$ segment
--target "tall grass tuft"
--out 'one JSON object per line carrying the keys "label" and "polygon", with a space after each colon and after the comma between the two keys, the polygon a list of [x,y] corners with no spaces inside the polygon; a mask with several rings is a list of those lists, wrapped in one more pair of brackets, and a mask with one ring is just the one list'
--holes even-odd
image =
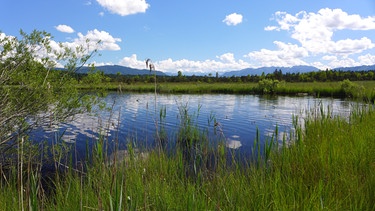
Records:
{"label": "tall grass tuft", "polygon": [[[289,138],[284,136],[282,147],[275,143],[279,133],[277,126],[274,135],[267,141],[262,149],[259,129],[256,136],[253,155],[258,159],[246,166],[237,165],[233,168],[225,163],[227,150],[221,141],[215,148],[208,145],[209,135],[195,125],[196,114],[191,114],[186,106],[181,108],[181,126],[179,136],[175,139],[184,147],[177,147],[174,153],[149,149],[146,156],[141,156],[141,151],[128,144],[126,156],[110,165],[105,161],[109,159],[102,150],[105,146],[99,141],[91,154],[92,162],[75,170],[72,164],[63,171],[56,172],[57,176],[49,178],[53,185],[42,188],[40,181],[46,179],[41,176],[40,166],[29,165],[29,152],[21,141],[17,150],[19,154],[16,164],[7,173],[1,170],[0,191],[0,208],[6,210],[38,209],[43,210],[212,210],[306,210],[375,210],[375,146],[374,142],[375,132],[375,109],[368,105],[354,110],[349,119],[330,115],[330,111],[320,106],[302,122],[297,116],[293,118],[294,129]],[[222,139],[220,124],[212,118],[207,122],[212,123]],[[212,155],[217,163],[213,169],[206,166]],[[56,154],[57,161],[64,156]],[[45,188],[50,188],[48,194],[44,194]]]}

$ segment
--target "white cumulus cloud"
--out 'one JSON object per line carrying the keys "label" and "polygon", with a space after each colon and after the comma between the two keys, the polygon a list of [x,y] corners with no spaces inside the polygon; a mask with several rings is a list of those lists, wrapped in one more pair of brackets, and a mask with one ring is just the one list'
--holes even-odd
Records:
{"label": "white cumulus cloud", "polygon": [[97,0],[98,3],[103,7],[112,13],[117,14],[123,16],[125,16],[138,13],[145,13],[146,11],[150,6],[146,1],[147,0]]}
{"label": "white cumulus cloud", "polygon": [[[62,53],[64,50],[64,48],[68,48],[75,52],[77,48],[82,47],[83,52],[76,52],[78,57],[82,56],[85,54],[89,53],[94,50],[100,50],[98,51],[104,50],[113,51],[120,50],[120,46],[116,43],[121,41],[121,39],[115,38],[107,32],[95,29],[87,32],[85,35],[80,32],[78,33],[76,38],[68,42],[58,42],[54,40],[51,40],[50,45],[54,51]],[[42,58],[46,56],[51,58],[56,59],[55,55],[49,54],[45,51],[39,51],[37,57]],[[57,63],[58,67],[63,67],[64,64],[58,64]],[[91,61],[94,63],[96,61]]]}
{"label": "white cumulus cloud", "polygon": [[218,58],[222,61],[228,63],[235,63],[235,61],[234,54],[232,53],[226,53],[220,56],[217,56],[217,58]]}
{"label": "white cumulus cloud", "polygon": [[335,54],[348,55],[346,54],[360,53],[365,50],[373,48],[375,45],[369,38],[365,37],[362,37],[364,38],[354,40],[352,39],[339,40],[339,41],[331,43],[332,47],[333,48],[329,51]]}
{"label": "white cumulus cloud", "polygon": [[338,58],[337,60],[333,60],[329,62],[329,66],[332,67],[336,68],[339,67],[347,67],[360,66],[361,64],[361,63],[351,58]]}
{"label": "white cumulus cloud", "polygon": [[146,69],[146,66],[145,61],[139,60],[138,61],[137,56],[136,54],[132,54],[130,57],[124,57],[119,63],[120,65],[133,68],[142,69]]}
{"label": "white cumulus cloud", "polygon": [[223,22],[229,26],[232,25],[234,26],[239,24],[242,23],[243,17],[241,14],[233,13],[231,14],[226,16],[224,20],[221,22]]}
{"label": "white cumulus cloud", "polygon": [[[77,54],[78,59],[79,58],[86,55],[95,50],[106,50],[110,51],[121,50],[117,42],[121,42],[121,39],[115,38],[107,32],[94,29],[95,30],[89,31],[86,34],[78,33],[76,38],[73,39],[68,42],[59,42],[55,40],[51,39],[49,44],[52,50],[53,51],[47,51],[47,49],[42,46],[38,46],[34,47],[36,51],[34,53],[35,59],[42,62],[42,58],[49,58],[55,62],[56,67],[64,67],[64,59],[59,58],[53,53],[63,53],[66,48],[70,49]],[[15,39],[15,37],[0,33],[0,50],[1,48],[1,41],[6,38],[9,39]],[[11,52],[8,54],[3,56],[2,59],[6,59],[10,56],[13,56],[15,52]],[[97,63],[94,61],[90,61],[90,63]]]}
{"label": "white cumulus cloud", "polygon": [[328,61],[328,65],[326,65],[330,68],[345,67],[357,66],[365,64],[360,61],[357,61],[352,58],[349,58],[345,56],[336,56],[326,55],[322,57],[322,60]]}
{"label": "white cumulus cloud", "polygon": [[336,31],[343,30],[375,30],[375,17],[362,17],[356,14],[351,15],[339,9],[334,9],[324,8],[315,13],[302,11],[294,15],[289,14],[285,12],[275,12],[274,17],[279,26],[268,26],[264,29],[270,31],[274,30],[278,31],[283,30],[291,31],[291,37],[301,43],[302,47],[306,48],[308,51],[314,54],[329,53],[340,55],[348,55],[362,52],[375,47],[374,43],[369,38],[365,37],[358,39],[353,39],[349,38],[341,40],[333,40],[333,36]]}
{"label": "white cumulus cloud", "polygon": [[[291,38],[297,41],[298,45],[286,45],[277,41],[273,43],[279,48],[275,51],[264,49],[252,52],[246,56],[263,65],[282,65],[303,64],[304,60],[308,60],[307,55],[317,57],[321,56],[321,61],[314,61],[309,64],[318,67],[327,67],[331,68],[347,66],[353,66],[365,64],[374,64],[373,56],[368,54],[365,56],[354,56],[375,48],[375,44],[370,38],[365,36],[365,31],[375,30],[375,16],[363,17],[357,14],[349,14],[341,9],[336,9],[324,8],[315,13],[311,12],[301,11],[293,15],[286,12],[276,12],[271,20],[275,21],[277,25],[264,27],[264,31],[287,31]],[[346,37],[339,39],[335,38],[336,33],[345,29]],[[364,32],[362,37],[352,37],[351,31],[360,31]],[[322,64],[325,60],[326,64]]]}
{"label": "white cumulus cloud", "polygon": [[278,27],[274,26],[267,26],[263,29],[266,31],[269,31],[278,30]]}
{"label": "white cumulus cloud", "polygon": [[115,38],[107,32],[105,31],[100,31],[96,29],[95,29],[91,31],[88,31],[86,35],[81,34],[83,33],[78,33],[78,38],[77,38],[73,41],[78,44],[83,44],[89,41],[91,45],[96,45],[96,43],[100,42],[98,47],[97,50],[107,50],[114,51],[119,50],[121,49],[117,42],[121,42],[121,38]]}
{"label": "white cumulus cloud", "polygon": [[257,64],[255,65],[260,67],[264,66],[276,66],[287,67],[299,65],[309,65],[302,59],[309,55],[306,49],[295,44],[287,43],[288,44],[278,41],[274,41],[274,43],[277,47],[277,50],[262,49],[259,51],[253,51],[245,56],[249,58]]}
{"label": "white cumulus cloud", "polygon": [[71,27],[67,25],[59,25],[54,27],[56,28],[56,29],[61,32],[68,33],[73,33],[74,31],[75,30]]}
{"label": "white cumulus cloud", "polygon": [[[181,71],[182,73],[187,75],[192,74],[204,74],[209,73],[222,72],[234,70],[238,70],[246,68],[250,66],[250,64],[240,59],[239,60],[235,59],[233,53],[225,53],[225,54],[215,57],[219,60],[211,60],[209,59],[201,61],[195,61],[186,59],[174,60],[171,58],[159,61],[154,61],[156,69],[161,71],[166,72],[177,74],[178,71]],[[137,56],[138,55],[134,54],[129,57],[125,57],[118,63],[121,65],[130,67],[134,68],[145,69],[145,60],[138,60]]]}
{"label": "white cumulus cloud", "polygon": [[375,63],[375,55],[367,54],[366,55],[362,55],[358,57],[359,60],[362,65],[374,65]]}

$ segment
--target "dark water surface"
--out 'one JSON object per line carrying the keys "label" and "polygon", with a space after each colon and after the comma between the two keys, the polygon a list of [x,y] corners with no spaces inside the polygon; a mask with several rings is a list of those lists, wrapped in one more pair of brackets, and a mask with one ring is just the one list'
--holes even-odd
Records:
{"label": "dark water surface", "polygon": [[[305,117],[307,112],[321,107],[327,110],[328,106],[333,115],[348,116],[353,106],[351,102],[339,99],[325,98],[315,98],[311,96],[297,97],[279,96],[267,97],[252,95],[205,94],[201,95],[191,95],[187,94],[177,95],[157,95],[155,109],[155,98],[154,94],[125,93],[127,94],[110,93],[105,99],[110,110],[102,110],[94,114],[82,114],[75,116],[73,120],[66,123],[57,124],[41,128],[38,133],[33,135],[35,139],[53,141],[61,140],[74,146],[79,154],[84,154],[87,146],[97,141],[101,136],[111,144],[118,140],[120,149],[125,149],[128,142],[140,147],[152,147],[155,143],[156,128],[163,126],[168,135],[168,142],[175,142],[181,119],[180,110],[186,111],[191,118],[194,125],[198,126],[202,131],[206,130],[209,137],[214,139],[221,135],[225,141],[227,147],[245,154],[250,153],[258,130],[262,141],[273,136],[277,125],[279,133],[277,138],[280,142],[284,137],[288,137],[292,128],[292,122],[293,116]],[[165,110],[165,115],[160,119],[160,110]]]}

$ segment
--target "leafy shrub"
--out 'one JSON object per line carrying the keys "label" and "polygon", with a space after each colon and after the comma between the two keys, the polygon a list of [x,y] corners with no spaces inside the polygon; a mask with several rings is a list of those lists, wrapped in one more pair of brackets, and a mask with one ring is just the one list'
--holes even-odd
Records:
{"label": "leafy shrub", "polygon": [[[0,144],[0,153],[4,149],[10,149],[4,145],[12,144],[16,144],[19,139],[27,134],[27,132],[39,125],[49,125],[60,122],[73,115],[81,112],[93,102],[80,94],[76,87],[77,82],[72,76],[75,72],[87,62],[96,51],[91,51],[82,46],[73,49],[63,44],[56,46],[51,43],[51,36],[48,32],[35,30],[29,34],[22,31],[20,38],[9,36],[0,37]],[[63,64],[66,71],[55,71],[58,64]]]}
{"label": "leafy shrub", "polygon": [[347,97],[351,97],[356,99],[364,96],[364,92],[365,88],[364,87],[359,85],[355,83],[350,81],[349,79],[346,79],[341,82],[341,88],[343,92],[344,92]]}
{"label": "leafy shrub", "polygon": [[258,91],[262,93],[263,94],[272,94],[276,93],[276,90],[279,86],[280,82],[279,80],[267,79],[263,79],[258,82],[258,88],[257,86]]}

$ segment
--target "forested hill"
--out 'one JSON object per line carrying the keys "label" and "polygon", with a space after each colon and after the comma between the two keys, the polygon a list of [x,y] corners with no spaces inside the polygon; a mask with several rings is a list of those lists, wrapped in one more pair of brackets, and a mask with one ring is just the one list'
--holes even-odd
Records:
{"label": "forested hill", "polygon": [[375,65],[361,65],[363,66],[349,67],[345,67],[335,68],[332,70],[343,71],[366,71],[375,70]]}
{"label": "forested hill", "polygon": [[[252,68],[248,68],[241,70],[235,71],[231,71],[223,73],[222,76],[228,77],[235,76],[259,75],[260,75],[264,72],[266,74],[274,73],[276,69],[277,71],[281,70],[283,74],[288,73],[307,73],[312,72],[319,71],[319,69],[315,67],[311,66],[295,66],[291,67],[270,67]],[[362,65],[364,66],[346,67],[335,68],[332,70],[341,71],[364,71],[375,70],[375,65],[368,65],[370,66]]]}
{"label": "forested hill", "polygon": [[[292,67],[272,67],[250,68],[243,69],[241,70],[224,72],[219,76],[226,77],[230,77],[235,76],[239,77],[241,76],[256,75],[260,76],[263,72],[265,75],[274,73],[275,70],[279,71],[281,70],[283,74],[289,73],[293,74],[294,73],[306,73],[319,71],[319,69],[315,67],[311,66],[294,66]],[[151,75],[155,74],[159,76],[167,76],[173,74],[168,74],[161,71],[158,71],[150,73],[150,71],[146,69],[138,69],[117,65],[105,65],[103,66],[95,66],[96,69],[101,71],[107,75],[115,75],[119,74],[124,75]],[[375,70],[375,65],[369,65],[371,66],[362,65],[364,66],[348,67],[335,68],[332,70],[339,71],[366,71]],[[83,67],[78,70],[77,74],[78,73],[86,73],[91,69],[88,67]]]}
{"label": "forested hill", "polygon": [[[101,71],[105,74],[112,74],[131,75],[147,75],[152,74],[153,76],[156,72],[156,75],[161,76],[165,76],[166,74],[160,71],[158,71],[150,73],[150,71],[146,69],[137,69],[123,66],[117,65],[106,65],[102,66],[97,66],[95,67],[96,69]],[[88,67],[83,67],[79,69],[77,73],[86,73],[91,69]]]}
{"label": "forested hill", "polygon": [[291,67],[270,67],[252,68],[248,68],[236,71],[230,71],[223,74],[222,76],[229,77],[234,76],[238,76],[257,75],[261,75],[262,73],[267,74],[272,73],[276,70],[282,70],[283,73],[288,73],[286,72],[293,73],[302,73],[318,71],[319,69],[315,68],[317,67],[309,66],[295,66]]}

